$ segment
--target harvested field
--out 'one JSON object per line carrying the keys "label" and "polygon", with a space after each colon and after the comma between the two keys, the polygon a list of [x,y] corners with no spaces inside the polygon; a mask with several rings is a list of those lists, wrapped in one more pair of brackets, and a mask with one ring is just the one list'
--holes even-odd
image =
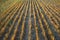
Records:
{"label": "harvested field", "polygon": [[14,5],[6,9],[5,11],[1,12],[0,13],[0,40],[60,40],[60,6],[59,4],[57,8],[57,4],[55,7],[53,4],[49,5],[46,5],[44,2],[44,1],[39,0],[41,1],[37,0],[22,0],[24,1],[15,2]]}

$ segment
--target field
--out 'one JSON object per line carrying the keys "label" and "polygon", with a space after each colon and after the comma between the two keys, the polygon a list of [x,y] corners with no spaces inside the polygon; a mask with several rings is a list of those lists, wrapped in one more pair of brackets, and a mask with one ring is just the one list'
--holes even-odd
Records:
{"label": "field", "polygon": [[60,0],[54,0],[56,1],[52,0],[1,0],[0,3],[0,40],[60,40]]}

